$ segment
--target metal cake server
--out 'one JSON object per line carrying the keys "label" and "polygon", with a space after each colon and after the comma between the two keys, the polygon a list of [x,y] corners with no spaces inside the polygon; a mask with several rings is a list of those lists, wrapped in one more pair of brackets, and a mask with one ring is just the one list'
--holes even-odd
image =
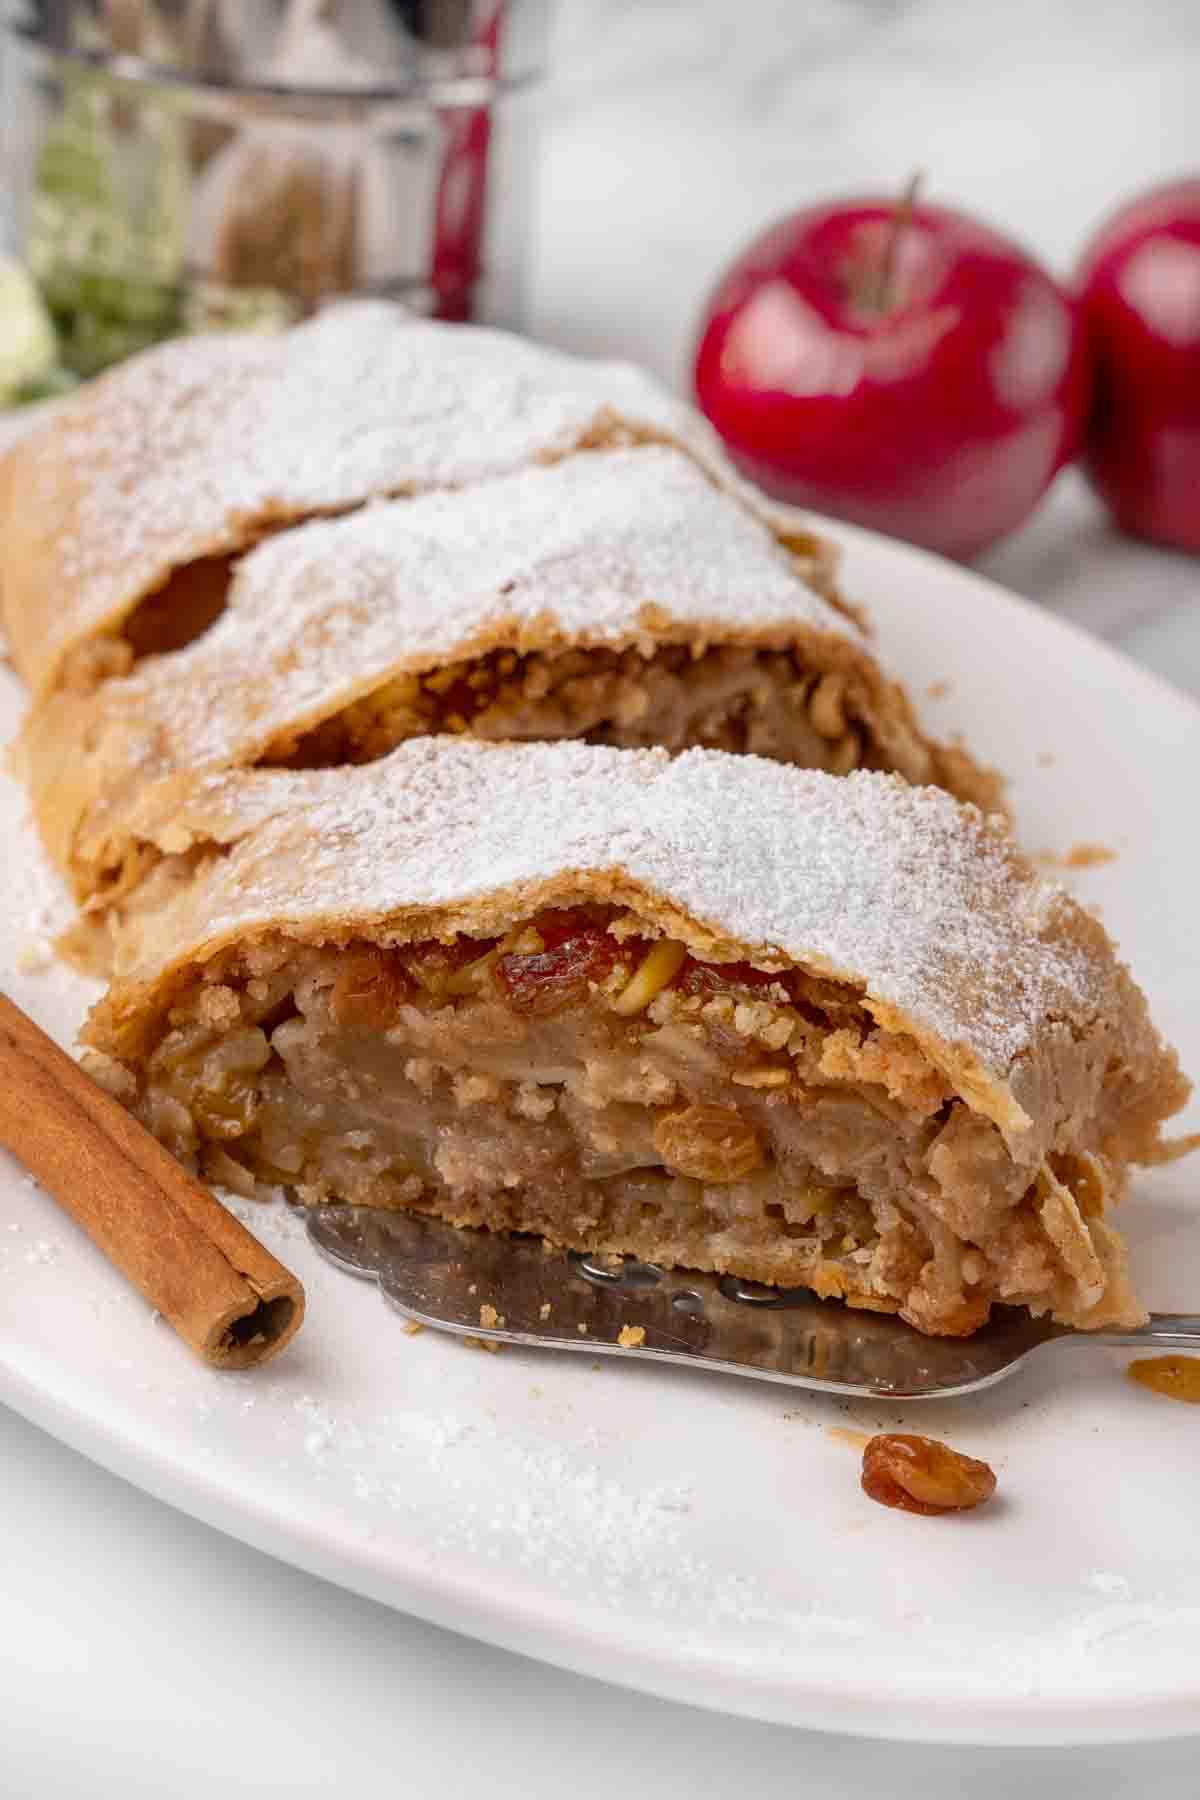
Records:
{"label": "metal cake server", "polygon": [[[621,1259],[547,1250],[538,1238],[461,1229],[412,1214],[330,1205],[307,1213],[307,1233],[317,1249],[340,1269],[377,1281],[386,1299],[409,1319],[433,1328],[484,1340],[559,1350],[647,1358],[846,1395],[899,1399],[950,1397],[990,1387],[1048,1346],[1132,1346],[1173,1351],[1200,1351],[1200,1315],[1156,1315],[1141,1329],[1081,1332],[1033,1318],[1018,1309],[997,1308],[989,1325],[968,1339],[928,1338],[892,1316],[859,1311],[800,1289],[778,1290],[743,1281]],[[633,1346],[617,1342],[623,1327],[641,1327],[645,1337]],[[480,1323],[485,1306],[500,1315],[493,1325]]]}

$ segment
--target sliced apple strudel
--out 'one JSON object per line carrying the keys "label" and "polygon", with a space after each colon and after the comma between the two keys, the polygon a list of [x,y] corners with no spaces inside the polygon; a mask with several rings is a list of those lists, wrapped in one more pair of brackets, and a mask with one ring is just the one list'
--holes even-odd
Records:
{"label": "sliced apple strudel", "polygon": [[36,698],[63,686],[84,692],[109,674],[125,672],[143,655],[179,647],[199,634],[221,610],[234,558],[266,535],[310,517],[345,513],[375,498],[464,487],[591,448],[669,442],[680,446],[721,487],[762,520],[794,558],[798,572],[835,598],[831,552],[799,513],[766,501],[739,479],[702,417],[633,365],[573,358],[502,332],[421,321],[392,303],[346,302],[277,337],[224,333],[176,340],[144,353],[80,389],[0,460],[0,599],[14,662]]}
{"label": "sliced apple strudel", "polygon": [[1098,921],[1036,875],[996,823],[936,790],[867,771],[842,777],[694,748],[678,756],[576,743],[503,745],[444,735],[410,740],[371,765],[309,770],[230,770],[197,776],[141,828],[161,860],[157,904],[131,913],[119,934],[118,977],[86,1027],[93,1071],[174,1151],[246,1194],[283,1183],[304,1201],[415,1208],[463,1225],[534,1232],[555,1243],[796,1285],[903,1316],[926,1333],[970,1334],[1003,1302],[1087,1328],[1142,1319],[1107,1212],[1123,1191],[1129,1164],[1162,1158],[1161,1126],[1189,1090]]}
{"label": "sliced apple strudel", "polygon": [[375,504],[342,519],[303,525],[264,542],[237,565],[220,617],[188,647],[149,657],[83,695],[64,688],[33,707],[18,749],[45,844],[92,913],[111,911],[147,873],[148,847],[136,837],[139,816],[159,809],[181,774],[238,766],[316,767],[373,760],[409,737],[441,732],[511,740],[578,738],[630,747],[707,745],[827,770],[884,769],[994,805],[999,782],[960,751],[933,743],[921,732],[902,688],[882,673],[860,629],[802,580],[769,530],[672,447],[592,451],[456,492]]}

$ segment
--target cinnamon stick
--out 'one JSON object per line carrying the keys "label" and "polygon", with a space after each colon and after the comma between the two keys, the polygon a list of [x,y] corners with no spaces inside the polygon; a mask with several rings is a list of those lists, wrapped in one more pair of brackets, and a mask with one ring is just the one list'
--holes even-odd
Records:
{"label": "cinnamon stick", "polygon": [[300,1283],[114,1099],[102,1090],[8,998],[0,994],[0,1138],[205,1362],[221,1369],[243,1369],[276,1355],[297,1331],[304,1313],[304,1292]]}

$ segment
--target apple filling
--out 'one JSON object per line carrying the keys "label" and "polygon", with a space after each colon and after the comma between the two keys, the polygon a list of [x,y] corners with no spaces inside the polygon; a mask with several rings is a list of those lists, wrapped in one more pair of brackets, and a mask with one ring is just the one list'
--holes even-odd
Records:
{"label": "apple filling", "polygon": [[230,554],[196,559],[173,570],[161,588],[146,597],[124,623],[122,631],[99,634],[86,638],[65,655],[57,685],[73,695],[88,695],[104,681],[125,676],[140,659],[181,649],[202,635],[223,613],[235,558]]}
{"label": "apple filling", "polygon": [[[271,729],[261,718],[264,703],[258,688],[247,688],[238,721],[226,734],[235,747],[231,759],[250,767],[309,769],[375,762],[412,737],[464,735],[496,742],[575,739],[622,748],[662,747],[673,753],[695,746],[754,755],[839,776],[860,769],[896,772],[912,783],[940,785],[988,810],[999,804],[999,780],[958,751],[923,740],[902,694],[861,665],[843,667],[818,642],[788,651],[736,644],[519,653],[507,648],[423,672],[399,674],[338,707],[317,725]],[[32,780],[45,796],[42,833],[54,860],[68,867],[79,898],[93,902],[87,921],[63,943],[68,953],[86,965],[106,966],[108,925],[96,912],[121,907],[123,916],[159,905],[162,885],[153,878],[161,858],[146,840],[145,819],[156,818],[156,782],[169,814],[177,804],[172,781],[180,768],[204,763],[191,741],[172,740],[172,691],[117,693],[111,684],[87,711],[63,723],[55,701],[28,726],[21,750]]]}
{"label": "apple filling", "polygon": [[498,740],[581,738],[622,747],[662,746],[675,751],[695,744],[761,755],[842,775],[859,766],[897,767],[911,780],[931,779],[932,757],[916,731],[890,719],[886,750],[868,719],[874,709],[859,677],[814,669],[802,655],[738,645],[693,648],[664,646],[649,657],[640,650],[569,650],[559,655],[502,651],[420,675],[400,675],[309,731],[278,738],[258,761],[276,766],[317,767],[374,760],[410,736],[451,732]]}
{"label": "apple filling", "polygon": [[609,907],[546,911],[501,939],[401,945],[299,943],[279,934],[219,955],[190,974],[157,1024],[125,1028],[101,1008],[88,1033],[113,1055],[92,1055],[89,1066],[175,1153],[247,1196],[281,1184],[307,1204],[336,1201],[430,1212],[461,1225],[536,1232],[553,1243],[815,1289],[876,1310],[898,1311],[927,1333],[973,1332],[999,1301],[1077,1321],[1095,1310],[1116,1248],[1100,1218],[1115,1174],[1100,1154],[1056,1155],[1035,1169],[1015,1161],[996,1126],[961,1100],[913,1038],[879,1028],[854,988],[793,968],[698,962],[679,942],[647,939],[637,918]]}

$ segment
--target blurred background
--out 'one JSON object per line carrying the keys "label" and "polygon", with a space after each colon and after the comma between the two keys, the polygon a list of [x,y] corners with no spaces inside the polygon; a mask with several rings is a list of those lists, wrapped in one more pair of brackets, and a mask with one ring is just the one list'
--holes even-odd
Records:
{"label": "blurred background", "polygon": [[[364,284],[443,316],[509,323],[568,350],[633,358],[686,390],[705,304],[721,274],[765,226],[796,209],[861,193],[898,198],[918,170],[925,200],[957,207],[1013,237],[1065,284],[1095,227],[1127,199],[1195,164],[1194,103],[1200,87],[1200,15],[1191,0],[973,0],[444,0],[0,0],[11,30],[0,49],[0,215],[55,310],[57,360],[25,392],[47,393],[169,329],[280,324],[330,290]],[[1152,665],[1200,689],[1200,634],[1160,626],[1196,589],[1191,560],[1117,534],[1076,470],[1069,468],[1026,522],[976,558],[983,571],[1116,639]],[[88,56],[98,44],[119,49],[136,79],[106,90]],[[164,63],[219,71],[200,101],[187,85],[144,80]],[[0,391],[13,391],[14,336],[0,290]],[[274,92],[242,108],[238,82]]]}
{"label": "blurred background", "polygon": [[[530,284],[530,329],[573,350],[628,354],[679,383],[688,379],[698,318],[713,282],[750,237],[779,215],[827,196],[899,192],[912,170],[925,170],[927,196],[968,210],[1021,240],[1060,278],[1067,278],[1092,231],[1127,198],[1200,164],[1194,105],[1200,86],[1200,10],[1186,0],[1013,0],[1008,4],[929,0],[560,0],[554,78],[547,107]],[[1068,469],[1027,524],[979,559],[980,570],[1104,634],[1167,677],[1200,691],[1200,632],[1185,629],[1185,612],[1200,594],[1194,561],[1118,535],[1077,471]]]}
{"label": "blurred background", "polygon": [[686,374],[696,320],[710,285],[750,236],[782,213],[827,196],[900,191],[914,170],[925,171],[927,197],[965,208],[1020,239],[1058,274],[1068,275],[1092,230],[1122,199],[1200,163],[1195,107],[1200,77],[1200,11],[1187,0],[879,0],[559,0],[554,46],[554,82],[547,99],[530,295],[532,330],[574,349],[625,353],[676,379]]}

